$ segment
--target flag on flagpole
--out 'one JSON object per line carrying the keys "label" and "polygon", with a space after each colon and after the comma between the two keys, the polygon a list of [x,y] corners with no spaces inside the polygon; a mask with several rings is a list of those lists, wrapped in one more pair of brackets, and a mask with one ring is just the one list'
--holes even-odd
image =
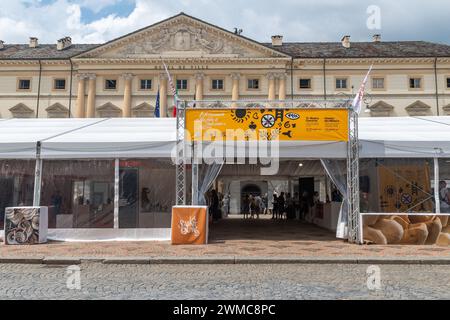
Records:
{"label": "flag on flagpole", "polygon": [[157,94],[155,110],[155,116],[156,118],[160,118],[161,114],[160,116],[160,88],[158,85],[158,90]]}
{"label": "flag on flagpole", "polygon": [[[194,99],[192,100],[196,101],[197,99],[197,84],[195,85],[194,94]],[[196,103],[194,101],[193,108],[197,107],[196,106]]]}
{"label": "flag on flagpole", "polygon": [[168,69],[167,65],[166,65],[163,60],[163,63],[168,79],[170,87],[171,90],[174,97],[174,105],[173,116],[176,117],[177,111],[177,104],[179,99],[178,96],[178,92],[175,86],[172,78]]}
{"label": "flag on flagpole", "polygon": [[178,90],[176,90],[176,92],[174,96],[174,102],[173,117],[177,117],[177,104]]}
{"label": "flag on flagpole", "polygon": [[354,110],[358,115],[360,114],[362,109],[362,105],[364,98],[366,85],[369,78],[369,76],[373,68],[373,65],[371,65],[367,74],[363,81],[359,90],[353,101],[352,106]]}

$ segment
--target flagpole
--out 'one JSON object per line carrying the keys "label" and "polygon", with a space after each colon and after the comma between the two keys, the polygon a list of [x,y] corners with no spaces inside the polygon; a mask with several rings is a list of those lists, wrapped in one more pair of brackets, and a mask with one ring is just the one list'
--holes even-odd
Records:
{"label": "flagpole", "polygon": [[364,98],[366,86],[367,83],[370,75],[373,69],[373,64],[372,64],[369,69],[367,74],[364,79],[353,101],[352,106],[353,110],[359,115],[361,112],[362,107],[362,103]]}

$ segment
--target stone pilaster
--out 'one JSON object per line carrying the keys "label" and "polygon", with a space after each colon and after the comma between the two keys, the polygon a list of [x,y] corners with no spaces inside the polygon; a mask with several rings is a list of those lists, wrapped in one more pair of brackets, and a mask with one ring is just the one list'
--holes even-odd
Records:
{"label": "stone pilaster", "polygon": [[132,93],[132,81],[134,76],[135,75],[131,74],[126,73],[128,74],[123,74],[122,77],[124,80],[124,92],[123,113],[123,117],[125,118],[129,118],[131,117],[131,113]]}

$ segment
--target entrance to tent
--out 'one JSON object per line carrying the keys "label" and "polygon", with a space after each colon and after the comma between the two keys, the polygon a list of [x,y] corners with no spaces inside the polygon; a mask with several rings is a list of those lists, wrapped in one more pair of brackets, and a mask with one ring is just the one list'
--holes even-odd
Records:
{"label": "entrance to tent", "polygon": [[[289,241],[316,240],[332,240],[336,239],[338,220],[342,203],[342,197],[333,182],[328,178],[320,160],[302,159],[288,159],[280,161],[278,174],[273,176],[260,175],[261,165],[250,164],[224,165],[217,177],[211,185],[205,196],[207,204],[210,208],[213,202],[219,200],[218,212],[210,212],[212,220],[210,227],[210,243],[239,239]],[[217,193],[217,200],[213,199],[213,193]]]}
{"label": "entrance to tent", "polygon": [[[356,243],[361,243],[359,224],[359,192],[357,130],[357,119],[348,101],[335,101],[307,103],[303,101],[263,102],[234,101],[213,103],[209,102],[180,102],[177,120],[178,149],[177,156],[177,205],[207,205],[212,223],[210,230],[210,241],[221,241],[234,238],[265,239],[272,237],[296,240],[308,239],[312,236],[325,239],[344,239]],[[228,139],[229,130],[245,130],[243,138]],[[261,143],[272,152],[265,159],[261,158]],[[269,158],[276,162],[276,170],[269,173],[265,170],[274,164],[263,161]],[[264,128],[275,128],[267,134]],[[234,149],[231,156],[228,148]]]}

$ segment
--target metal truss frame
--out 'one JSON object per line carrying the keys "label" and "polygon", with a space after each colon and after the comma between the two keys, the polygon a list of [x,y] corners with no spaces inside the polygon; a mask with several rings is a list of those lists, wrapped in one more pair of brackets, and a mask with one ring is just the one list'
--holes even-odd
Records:
{"label": "metal truss frame", "polygon": [[350,243],[363,244],[362,223],[362,217],[360,211],[360,195],[359,164],[359,152],[358,121],[359,115],[351,108],[349,108],[349,137],[347,155],[347,178],[348,212],[348,239]]}
{"label": "metal truss frame", "polygon": [[[348,239],[350,243],[363,244],[362,225],[362,220],[360,212],[359,177],[359,149],[358,126],[358,114],[353,110],[350,99],[333,99],[329,100],[313,99],[302,99],[298,100],[285,100],[281,101],[265,100],[241,100],[235,101],[231,100],[187,101],[179,101],[177,104],[177,142],[176,185],[177,205],[186,205],[186,165],[193,162],[188,158],[194,156],[193,154],[188,156],[187,149],[191,147],[185,142],[186,110],[190,108],[203,109],[234,109],[245,108],[250,109],[254,108],[289,109],[305,110],[312,109],[349,109],[349,115],[348,123],[349,129],[349,135],[347,153],[347,178],[348,212]],[[198,178],[198,167],[195,168],[193,163],[193,187],[198,186],[195,182]]]}

